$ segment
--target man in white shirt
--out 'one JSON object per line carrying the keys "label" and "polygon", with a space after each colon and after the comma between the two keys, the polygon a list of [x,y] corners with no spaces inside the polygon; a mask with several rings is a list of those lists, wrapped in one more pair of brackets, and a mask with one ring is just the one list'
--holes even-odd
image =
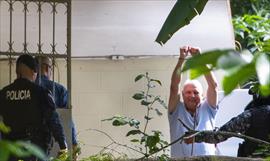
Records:
{"label": "man in white shirt", "polygon": [[[180,56],[177,64],[173,72],[171,80],[170,95],[168,109],[168,114],[170,126],[170,134],[172,142],[178,139],[189,130],[184,127],[183,123],[191,129],[196,130],[213,130],[215,125],[215,117],[218,109],[217,104],[217,83],[212,71],[205,75],[208,86],[206,99],[202,101],[202,96],[203,90],[201,84],[196,80],[189,80],[185,82],[183,87],[182,94],[183,103],[180,99],[181,95],[179,93],[179,85],[181,81],[181,74],[178,74],[181,69],[182,65],[188,54],[195,55],[200,54],[200,49],[194,47],[186,46],[180,48]],[[215,145],[211,144],[203,143],[199,143],[187,144],[183,142],[177,142],[171,146],[171,157],[177,158],[178,157],[190,156],[205,155],[215,155]]]}

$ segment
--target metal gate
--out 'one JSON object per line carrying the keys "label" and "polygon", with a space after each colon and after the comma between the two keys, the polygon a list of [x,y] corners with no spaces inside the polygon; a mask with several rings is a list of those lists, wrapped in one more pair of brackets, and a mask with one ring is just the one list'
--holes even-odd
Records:
{"label": "metal gate", "polygon": [[12,63],[15,57],[24,54],[29,54],[33,56],[43,55],[51,57],[54,63],[56,58],[61,58],[66,60],[67,72],[67,86],[69,93],[68,107],[71,108],[71,37],[71,0],[0,0],[0,59],[3,61],[9,61],[9,83],[11,82],[12,76]]}
{"label": "metal gate", "polygon": [[[51,58],[54,65],[56,59],[64,59],[66,64],[67,88],[69,93],[68,96],[68,110],[60,112],[58,111],[63,120],[63,124],[70,150],[72,150],[71,141],[71,130],[70,126],[71,114],[71,0],[0,0],[0,61],[8,62],[8,72],[1,70],[2,71],[9,75],[9,84],[12,80],[12,76],[15,72],[13,67],[16,57],[23,54],[28,54],[34,56],[38,56],[43,55]],[[54,156],[58,147],[54,147],[52,152]],[[53,78],[54,80],[55,65],[53,67]]]}

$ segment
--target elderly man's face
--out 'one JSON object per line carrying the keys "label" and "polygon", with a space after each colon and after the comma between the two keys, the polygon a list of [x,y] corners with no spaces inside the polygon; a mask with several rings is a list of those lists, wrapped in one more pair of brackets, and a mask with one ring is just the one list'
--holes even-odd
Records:
{"label": "elderly man's face", "polygon": [[182,90],[182,95],[184,103],[188,111],[193,112],[195,112],[197,107],[201,101],[202,95],[202,91],[199,90],[198,87],[197,87],[193,84],[186,84],[184,87],[183,92]]}

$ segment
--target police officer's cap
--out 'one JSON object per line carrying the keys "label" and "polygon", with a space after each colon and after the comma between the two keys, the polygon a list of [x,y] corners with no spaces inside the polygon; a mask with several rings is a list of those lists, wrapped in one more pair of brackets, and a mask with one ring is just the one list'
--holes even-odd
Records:
{"label": "police officer's cap", "polygon": [[35,72],[39,71],[38,70],[38,65],[36,61],[32,56],[27,54],[22,54],[24,55],[20,55],[17,60],[16,64],[18,67],[18,64],[23,64],[25,65]]}

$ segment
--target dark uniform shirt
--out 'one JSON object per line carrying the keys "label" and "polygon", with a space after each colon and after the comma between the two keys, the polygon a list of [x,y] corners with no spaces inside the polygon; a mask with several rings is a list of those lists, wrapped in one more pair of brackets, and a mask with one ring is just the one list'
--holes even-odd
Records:
{"label": "dark uniform shirt", "polygon": [[7,134],[3,134],[3,139],[16,140],[28,140],[40,146],[46,151],[48,147],[46,145],[48,140],[46,140],[48,134],[52,133],[55,139],[59,144],[59,148],[63,149],[67,148],[63,128],[60,122],[59,117],[56,111],[54,101],[49,91],[26,79],[20,78],[17,79],[11,84],[3,88],[0,92],[0,114],[3,118],[4,123],[11,128],[11,132]]}
{"label": "dark uniform shirt", "polygon": [[[38,77],[35,82],[47,89],[51,91],[53,96],[55,100],[56,107],[59,108],[69,108],[67,107],[68,97],[68,92],[66,88],[62,85],[56,82],[49,80],[47,76],[43,75],[40,75],[40,81]],[[72,125],[72,143],[73,145],[77,145],[76,131],[75,126],[73,121],[71,121]]]}
{"label": "dark uniform shirt", "polygon": [[[236,117],[235,117],[228,122],[219,129],[218,131],[232,132],[237,133],[245,134],[248,129],[250,128],[251,124],[251,119],[250,119],[252,115],[251,110],[247,110],[245,111]],[[225,135],[218,133],[211,132],[207,133],[207,137],[205,136],[202,138],[196,138],[196,141],[204,141],[208,143],[217,143],[222,142],[228,139],[229,137]]]}
{"label": "dark uniform shirt", "polygon": [[[233,136],[218,133],[221,132],[230,132],[243,134],[247,136],[255,137],[262,140],[266,141],[270,141],[268,137],[270,133],[269,123],[270,117],[270,106],[264,105],[255,108],[251,108],[245,111],[236,117],[233,118],[219,129],[217,132],[206,132],[196,136],[196,142],[201,142],[203,141],[209,143],[217,143],[222,142]],[[238,152],[238,156],[239,156],[243,157],[252,155],[253,152],[258,148],[258,144],[255,143],[248,140],[241,144],[240,143],[241,148],[239,148]]]}

